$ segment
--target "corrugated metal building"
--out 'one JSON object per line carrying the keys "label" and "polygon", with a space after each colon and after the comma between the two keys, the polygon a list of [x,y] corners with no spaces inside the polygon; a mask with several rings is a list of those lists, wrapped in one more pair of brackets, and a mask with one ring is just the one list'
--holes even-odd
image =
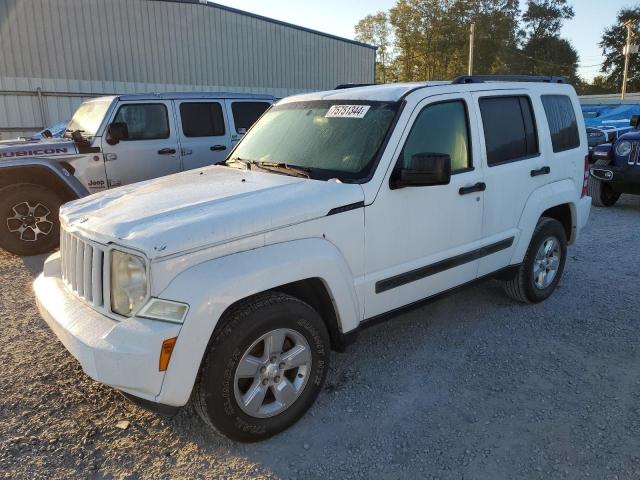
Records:
{"label": "corrugated metal building", "polygon": [[0,139],[31,133],[54,122],[67,119],[84,98],[103,94],[200,90],[266,93],[281,97],[302,92],[330,89],[341,83],[372,83],[375,78],[375,47],[204,1],[187,0],[0,0]]}

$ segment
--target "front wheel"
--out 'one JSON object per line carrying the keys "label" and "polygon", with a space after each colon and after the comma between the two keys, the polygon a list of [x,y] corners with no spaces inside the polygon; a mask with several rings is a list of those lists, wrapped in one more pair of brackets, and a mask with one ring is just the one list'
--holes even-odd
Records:
{"label": "front wheel", "polygon": [[[587,182],[587,193],[592,199],[593,205],[600,207],[612,207],[622,195],[618,192],[614,191],[610,184],[602,181],[589,174]],[[601,166],[608,165],[607,160],[599,160],[595,162],[594,166]]]}
{"label": "front wheel", "polygon": [[310,407],[321,390],[328,369],[330,348],[328,332],[323,321],[316,311],[304,302],[288,295],[276,292],[270,292],[251,297],[231,309],[221,320],[221,328],[215,333],[203,362],[195,388],[193,402],[196,410],[206,423],[231,439],[244,442],[254,442],[273,436],[294,424]]}
{"label": "front wheel", "polygon": [[533,235],[522,264],[513,278],[504,282],[505,291],[513,299],[526,303],[539,303],[551,295],[559,282],[563,272],[566,258],[567,242],[565,230],[561,223],[554,219],[543,216],[538,223]]}
{"label": "front wheel", "polygon": [[54,192],[46,187],[34,184],[16,184],[3,188],[0,192],[0,247],[16,255],[35,255],[50,252],[58,246],[59,240],[59,225],[58,212],[63,200]]}

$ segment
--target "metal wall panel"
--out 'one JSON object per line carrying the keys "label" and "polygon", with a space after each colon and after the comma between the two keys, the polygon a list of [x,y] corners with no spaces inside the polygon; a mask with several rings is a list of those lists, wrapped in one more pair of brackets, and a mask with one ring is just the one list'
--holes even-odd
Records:
{"label": "metal wall panel", "polygon": [[[278,97],[309,91],[330,89],[341,83],[373,83],[376,50],[372,47],[241,12],[214,4],[204,5],[188,1],[123,0],[0,0],[0,138],[15,136],[17,131],[6,133],[7,128],[27,127],[25,131],[68,118],[83,98],[100,94],[160,91],[228,91],[268,93]],[[44,94],[40,99],[34,92],[39,88]],[[54,95],[51,91],[80,96]]]}

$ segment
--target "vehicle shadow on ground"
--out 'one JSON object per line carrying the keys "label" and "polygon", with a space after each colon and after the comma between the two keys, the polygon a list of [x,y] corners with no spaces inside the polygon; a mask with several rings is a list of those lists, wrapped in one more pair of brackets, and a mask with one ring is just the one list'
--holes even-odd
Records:
{"label": "vehicle shadow on ground", "polygon": [[22,262],[33,278],[37,277],[42,271],[44,263],[46,259],[50,254],[44,254],[38,255],[25,257],[21,257]]}
{"label": "vehicle shadow on ground", "polygon": [[[186,442],[195,442],[205,454],[218,454],[225,449],[231,457],[240,457],[261,472],[274,474],[276,478],[341,478],[341,468],[348,466],[353,470],[360,454],[385,464],[385,472],[377,472],[374,465],[363,465],[364,478],[397,478],[401,471],[413,478],[421,472],[414,457],[442,442],[441,433],[429,434],[424,429],[448,423],[453,430],[462,429],[467,417],[476,415],[478,425],[492,422],[493,410],[474,407],[468,393],[452,396],[458,370],[463,370],[475,342],[487,342],[473,334],[483,330],[490,332],[514,315],[518,308],[532,309],[536,307],[522,307],[507,299],[497,281],[488,281],[427,306],[398,315],[387,322],[362,331],[358,340],[345,354],[332,353],[330,371],[323,391],[310,411],[290,429],[266,441],[255,444],[243,444],[232,442],[210,430],[189,407],[171,421],[174,432]],[[503,315],[484,315],[487,309],[503,309]],[[460,444],[462,452],[472,443],[468,441]],[[454,407],[452,412],[448,412],[447,405]]]}

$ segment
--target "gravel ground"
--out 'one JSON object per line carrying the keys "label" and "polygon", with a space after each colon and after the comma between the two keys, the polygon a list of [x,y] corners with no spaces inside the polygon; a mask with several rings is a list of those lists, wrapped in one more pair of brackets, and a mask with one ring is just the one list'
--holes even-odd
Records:
{"label": "gravel ground", "polygon": [[[173,419],[165,419],[127,403],[118,393],[89,379],[48,329],[36,311],[30,283],[41,267],[43,258],[21,259],[0,252],[0,322],[3,327],[0,354],[0,478],[72,477],[121,479],[178,477],[229,478],[371,478],[380,479],[557,478],[640,479],[640,281],[640,197],[624,197],[614,209],[593,209],[590,222],[577,246],[571,247],[563,281],[555,294],[542,305],[522,306],[509,301],[496,282],[485,283],[362,332],[358,342],[345,354],[334,354],[326,389],[308,414],[290,430],[262,444],[239,445],[212,434],[192,411],[184,410]],[[117,428],[120,421],[129,421],[126,429]]]}

